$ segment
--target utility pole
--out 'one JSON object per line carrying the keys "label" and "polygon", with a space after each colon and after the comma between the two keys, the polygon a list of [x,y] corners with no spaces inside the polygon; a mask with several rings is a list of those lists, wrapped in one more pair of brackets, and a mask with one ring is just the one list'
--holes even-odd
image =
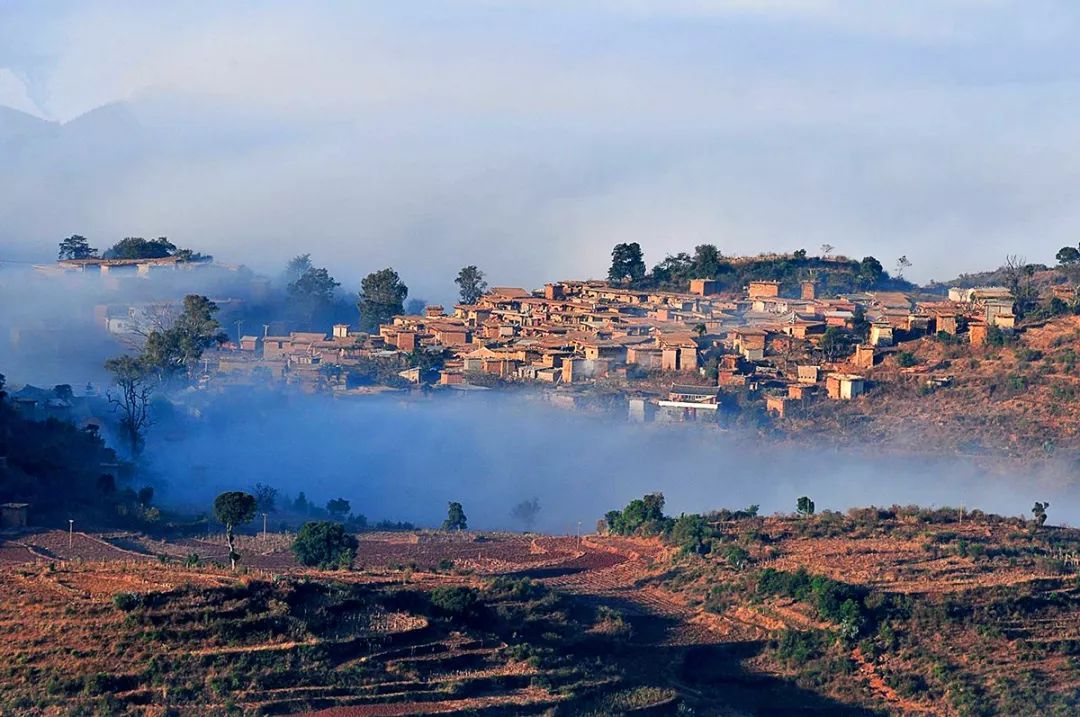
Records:
{"label": "utility pole", "polygon": [[73,548],[73,525],[74,521],[73,519],[69,519],[69,549]]}
{"label": "utility pole", "polygon": [[263,520],[263,536],[265,542],[267,538],[267,512],[262,512]]}
{"label": "utility pole", "polygon": [[237,346],[239,346],[241,342],[242,336],[242,330],[243,320],[236,320],[237,332]]}

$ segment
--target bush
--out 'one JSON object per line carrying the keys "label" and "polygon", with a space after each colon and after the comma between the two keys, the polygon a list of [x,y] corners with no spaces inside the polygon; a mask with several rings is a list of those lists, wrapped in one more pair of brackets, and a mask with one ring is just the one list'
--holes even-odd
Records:
{"label": "bush", "polygon": [[344,569],[349,567],[355,558],[358,546],[358,540],[346,531],[340,523],[329,521],[306,522],[301,528],[293,543],[292,549],[298,560],[303,565],[325,569]]}
{"label": "bush", "polygon": [[137,593],[125,592],[115,594],[113,601],[116,608],[125,612],[129,612],[136,609],[142,605],[143,600],[141,595]]}
{"label": "bush", "polygon": [[469,612],[477,602],[477,594],[474,589],[461,586],[441,586],[432,591],[430,601],[435,608],[446,614],[454,616],[460,616]]}
{"label": "bush", "polygon": [[910,352],[905,351],[899,353],[897,356],[897,364],[902,368],[912,367],[918,364],[918,360],[916,356]]}

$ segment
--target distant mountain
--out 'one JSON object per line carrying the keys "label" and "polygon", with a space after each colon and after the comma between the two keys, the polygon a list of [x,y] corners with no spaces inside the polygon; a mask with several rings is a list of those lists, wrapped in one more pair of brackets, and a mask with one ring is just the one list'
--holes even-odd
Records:
{"label": "distant mountain", "polygon": [[58,123],[48,121],[9,107],[0,105],[0,146],[19,141],[31,140],[55,135],[60,127]]}

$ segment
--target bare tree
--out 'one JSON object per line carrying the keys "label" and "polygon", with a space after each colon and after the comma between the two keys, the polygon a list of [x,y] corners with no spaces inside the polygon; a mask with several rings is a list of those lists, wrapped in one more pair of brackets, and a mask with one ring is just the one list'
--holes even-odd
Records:
{"label": "bare tree", "polygon": [[896,265],[895,278],[902,279],[905,270],[912,266],[912,262],[904,255],[903,255],[897,259]]}
{"label": "bare tree", "polygon": [[832,244],[825,243],[820,246],[821,257],[827,259],[832,252],[833,252],[835,248]]}
{"label": "bare tree", "polygon": [[123,356],[106,361],[105,367],[113,376],[115,388],[106,392],[106,397],[113,410],[122,412],[120,422],[128,440],[132,457],[138,455],[142,447],[144,429],[150,424],[149,405],[154,388],[151,375],[137,357]]}
{"label": "bare tree", "polygon": [[1030,306],[1037,300],[1038,292],[1033,280],[1034,267],[1028,264],[1025,257],[1009,254],[1000,270],[1003,275],[1006,287],[1011,293],[1015,303],[1015,311],[1022,316]]}

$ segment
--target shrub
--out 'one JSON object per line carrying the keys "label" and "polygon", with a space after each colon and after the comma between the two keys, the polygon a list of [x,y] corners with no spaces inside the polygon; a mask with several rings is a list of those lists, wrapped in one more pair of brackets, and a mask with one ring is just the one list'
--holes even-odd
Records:
{"label": "shrub", "polygon": [[474,589],[461,586],[442,586],[433,590],[430,596],[430,602],[438,610],[448,615],[459,616],[468,613],[473,607],[477,601],[477,594]]}
{"label": "shrub", "polygon": [[122,592],[114,596],[113,601],[116,608],[125,612],[129,612],[141,606],[143,602],[142,596],[138,593]]}
{"label": "shrub", "polygon": [[298,532],[293,544],[292,549],[297,558],[303,565],[325,569],[348,568],[355,558],[358,545],[357,539],[346,531],[340,523],[329,521],[306,522]]}
{"label": "shrub", "polygon": [[904,368],[912,367],[918,364],[918,360],[914,354],[910,352],[905,351],[899,353],[897,356],[897,365]]}

